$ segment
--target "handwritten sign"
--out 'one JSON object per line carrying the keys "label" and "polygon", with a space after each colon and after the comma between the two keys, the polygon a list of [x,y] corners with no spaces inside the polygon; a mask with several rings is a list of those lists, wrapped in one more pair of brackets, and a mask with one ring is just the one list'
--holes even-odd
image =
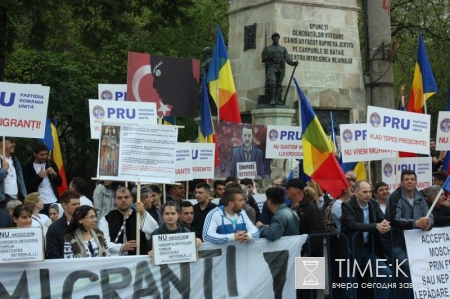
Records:
{"label": "handwritten sign", "polygon": [[280,126],[269,125],[267,128],[266,145],[266,149],[265,158],[276,159],[303,159],[303,155],[301,133],[301,126]]}
{"label": "handwritten sign", "polygon": [[174,234],[154,235],[152,239],[153,243],[154,261],[155,265],[169,264],[189,262],[193,262],[198,260],[196,245],[196,240],[195,233],[180,233]]}
{"label": "handwritten sign", "polygon": [[254,179],[257,175],[257,171],[256,162],[238,162],[237,165],[237,177],[241,179],[243,178],[247,178]]}
{"label": "handwritten sign", "polygon": [[44,261],[44,251],[43,232],[41,227],[31,227],[29,228],[14,228],[0,229],[0,263],[8,263],[29,262]]}

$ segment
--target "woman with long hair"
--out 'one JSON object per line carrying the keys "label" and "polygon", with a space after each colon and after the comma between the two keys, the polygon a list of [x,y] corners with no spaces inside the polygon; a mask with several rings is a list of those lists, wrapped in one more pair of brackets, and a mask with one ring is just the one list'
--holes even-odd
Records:
{"label": "woman with long hair", "polygon": [[64,258],[75,258],[98,257],[108,257],[110,256],[106,241],[103,232],[97,228],[97,215],[95,209],[92,207],[84,205],[77,208],[74,212],[71,220],[66,232],[64,248]]}
{"label": "woman with long hair", "polygon": [[13,211],[12,217],[16,227],[19,228],[27,228],[31,227],[33,211],[26,206],[22,204],[17,206],[16,206]]}
{"label": "woman with long hair", "polygon": [[[152,237],[150,241],[152,240],[154,235],[172,234],[181,233],[188,233],[192,232],[187,228],[179,224],[179,218],[181,211],[180,207],[176,202],[169,201],[163,205],[161,211],[162,211],[164,223],[157,229],[152,233]],[[196,238],[196,246],[199,247],[203,242],[198,238]],[[153,259],[153,250],[149,250],[149,256]],[[152,244],[150,244],[150,248],[152,248]]]}
{"label": "woman with long hair", "polygon": [[31,226],[34,227],[41,227],[43,230],[45,236],[46,233],[49,225],[52,223],[50,219],[47,215],[38,213],[44,208],[44,204],[39,193],[37,192],[32,192],[27,195],[24,203],[29,209],[33,211],[32,218],[32,222]]}

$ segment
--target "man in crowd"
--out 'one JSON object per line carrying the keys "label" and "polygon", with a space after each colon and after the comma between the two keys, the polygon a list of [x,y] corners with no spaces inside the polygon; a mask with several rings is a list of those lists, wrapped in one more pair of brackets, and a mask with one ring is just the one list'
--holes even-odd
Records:
{"label": "man in crowd", "polygon": [[69,186],[69,190],[72,190],[80,194],[80,205],[87,205],[93,207],[94,207],[92,201],[88,198],[85,195],[87,188],[87,183],[83,178],[79,177],[74,177],[70,183]]}
{"label": "man in crowd", "polygon": [[194,208],[193,204],[189,201],[184,201],[180,203],[180,207],[181,211],[179,217],[180,225],[187,228],[188,229],[192,232],[196,233],[196,238],[202,239],[202,234],[201,232],[196,230],[192,225],[194,218]]}
{"label": "man in crowd", "polygon": [[[273,213],[270,210],[267,205],[267,201],[265,202],[264,202],[260,218],[260,220],[263,224],[267,224],[267,225],[271,223],[271,218],[273,217]],[[282,175],[278,175],[273,179],[272,186],[273,187],[279,187],[284,188],[284,184],[286,183],[287,177]],[[291,200],[287,199],[285,199],[286,206],[287,204],[288,206],[291,202]]]}
{"label": "man in crowd", "polygon": [[160,209],[160,203],[161,191],[158,185],[149,185],[151,186],[141,188],[141,199],[147,212],[151,215],[158,225],[159,226],[163,224],[163,220],[162,215]]}
{"label": "man in crowd", "polygon": [[[148,255],[148,240],[150,240],[151,234],[158,226],[157,222],[145,211],[144,203],[140,202],[135,203],[135,211],[131,207],[133,199],[129,189],[125,187],[120,187],[116,190],[115,197],[115,202],[117,209],[110,212],[104,218],[100,220],[99,228],[104,232],[111,255],[136,255],[136,249],[138,245],[140,250],[140,255]],[[141,214],[140,240],[140,244],[137,244],[136,239],[136,231],[137,213]]]}
{"label": "man in crowd", "polygon": [[235,176],[232,175],[228,176],[225,180],[225,186],[228,186],[230,184],[239,184],[239,181]]}
{"label": "man in crowd", "polygon": [[14,150],[16,145],[14,137],[5,137],[5,145],[4,143],[5,152],[3,152],[3,138],[0,137],[0,205],[0,209],[5,209],[8,201],[13,199],[17,199],[23,202],[27,194],[26,186],[24,181],[21,164],[14,154]]}
{"label": "man in crowd", "polygon": [[[404,170],[401,174],[401,185],[390,196],[388,200],[388,207],[386,213],[387,219],[390,223],[392,228],[396,228],[392,232],[392,238],[393,242],[392,252],[393,258],[397,260],[403,273],[407,274],[406,278],[401,272],[397,278],[397,283],[411,283],[409,263],[402,261],[407,260],[406,246],[403,231],[418,228],[428,232],[434,223],[434,218],[432,214],[427,218],[428,208],[425,200],[421,194],[416,188],[417,182],[417,177],[415,172],[411,170]],[[414,298],[412,289],[396,289],[397,298]],[[391,256],[388,252],[387,257]]]}
{"label": "man in crowd", "polygon": [[246,178],[244,179],[242,179],[240,183],[246,186],[248,190],[248,202],[247,200],[248,205],[254,209],[256,214],[256,222],[260,221],[261,216],[261,212],[255,199],[253,196],[254,186],[254,182],[252,179]]}
{"label": "man in crowd", "polygon": [[445,171],[440,170],[440,171],[433,172],[432,177],[433,175],[432,183],[433,181],[433,185],[437,185],[442,187],[444,183],[447,178],[447,172]]}
{"label": "man in crowd", "polygon": [[179,204],[180,204],[181,201],[185,200],[186,190],[186,186],[184,182],[181,183],[177,185],[166,184],[166,189],[167,193],[166,196],[166,202],[173,201]]}
{"label": "man in crowd", "polygon": [[279,239],[283,236],[289,236],[298,235],[300,222],[298,215],[289,208],[287,206],[284,202],[285,197],[285,193],[283,189],[279,187],[272,187],[267,189],[265,193],[267,198],[267,206],[274,215],[269,226],[264,225],[262,222],[257,222],[256,225],[260,230],[260,237],[268,239],[270,241],[274,241]]}
{"label": "man in crowd", "polygon": [[[342,232],[347,236],[348,240],[355,240],[354,250],[355,260],[361,268],[365,268],[368,263],[373,262],[377,264],[377,268],[376,283],[387,284],[392,281],[392,272],[385,262],[378,260],[384,257],[379,234],[385,234],[390,231],[390,223],[384,219],[384,215],[380,208],[379,204],[371,197],[371,189],[370,184],[364,181],[357,181],[354,186],[355,188],[354,196],[342,204]],[[384,299],[389,298],[390,289],[386,288],[377,288],[377,299]],[[367,298],[373,293],[373,289],[358,288],[358,298]],[[356,240],[353,236],[358,233]],[[374,252],[371,251],[374,247]]]}
{"label": "man in crowd", "polygon": [[29,159],[24,166],[23,171],[26,186],[28,193],[39,192],[40,195],[44,204],[44,207],[41,213],[48,215],[48,210],[51,204],[59,201],[57,188],[61,186],[62,182],[57,165],[49,159],[49,151],[46,145],[40,142],[34,147],[33,154],[34,156]]}
{"label": "man in crowd", "polygon": [[80,195],[74,191],[68,190],[61,194],[60,202],[64,211],[62,217],[57,220],[49,226],[46,236],[46,259],[55,259],[64,258],[64,239],[66,232],[66,230],[72,218],[73,213],[76,208],[80,206]]}
{"label": "man in crowd", "polygon": [[243,209],[244,205],[244,200],[242,190],[235,188],[226,189],[222,198],[224,202],[224,206],[217,207],[208,213],[203,231],[203,240],[207,242],[220,243],[235,242],[247,242],[253,239],[259,238],[260,233],[259,229],[254,226]]}
{"label": "man in crowd", "polygon": [[[450,208],[444,204],[447,200],[445,192],[441,192],[440,196],[435,205],[434,209],[432,210],[432,214],[434,218],[434,225],[439,227],[450,226]],[[428,207],[430,208],[440,191],[442,187],[438,185],[433,185],[427,189],[427,196],[428,194],[427,201]]]}
{"label": "man in crowd", "polygon": [[214,186],[214,190],[215,194],[214,194],[213,198],[220,198],[222,197],[225,190],[225,182],[222,180],[215,180],[213,186]]}
{"label": "man in crowd", "polygon": [[390,194],[390,191],[388,185],[384,182],[379,182],[375,184],[374,189],[374,196],[380,206],[380,208],[384,215],[386,212],[386,208],[387,200]]}
{"label": "man in crowd", "polygon": [[216,208],[218,206],[210,201],[210,188],[209,184],[203,182],[196,185],[195,192],[195,197],[198,203],[193,206],[194,214],[194,218],[192,223],[192,227],[198,232],[203,232],[203,228],[205,223],[205,220],[209,212]]}

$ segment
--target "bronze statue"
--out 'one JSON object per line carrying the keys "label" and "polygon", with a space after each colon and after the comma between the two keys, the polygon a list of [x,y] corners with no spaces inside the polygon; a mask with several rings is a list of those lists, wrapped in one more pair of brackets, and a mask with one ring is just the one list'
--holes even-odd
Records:
{"label": "bronze statue", "polygon": [[203,64],[202,63],[202,67],[207,77],[209,70],[209,68],[211,61],[213,53],[211,48],[209,47],[205,47],[203,50],[203,55],[205,60]]}
{"label": "bronze statue", "polygon": [[266,64],[266,85],[268,85],[268,96],[270,100],[270,105],[280,105],[284,103],[281,99],[282,85],[281,85],[285,75],[285,62],[292,66],[297,66],[299,61],[292,61],[289,56],[286,48],[279,45],[279,41],[280,37],[279,33],[275,32],[272,35],[272,45],[267,46],[263,49],[262,54],[262,62]]}

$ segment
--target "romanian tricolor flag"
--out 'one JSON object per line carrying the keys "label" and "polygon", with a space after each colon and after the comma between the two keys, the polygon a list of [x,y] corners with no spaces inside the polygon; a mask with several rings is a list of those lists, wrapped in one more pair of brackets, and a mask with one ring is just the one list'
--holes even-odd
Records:
{"label": "romanian tricolor flag", "polygon": [[58,168],[59,174],[62,180],[62,184],[58,187],[58,191],[59,195],[68,189],[67,179],[66,176],[60,147],[58,135],[56,128],[51,121],[49,117],[47,117],[45,135],[43,140],[41,140],[48,148],[51,152],[51,156],[50,158],[54,161]]}
{"label": "romanian tricolor flag", "polygon": [[408,107],[408,111],[418,113],[422,113],[422,108],[426,100],[438,91],[430,65],[427,56],[423,40],[422,35],[419,35],[419,46],[416,64],[415,67],[413,82],[409,99]]}
{"label": "romanian tricolor flag", "polygon": [[218,108],[218,114],[219,120],[222,120],[231,122],[242,123],[241,118],[236,91],[232,74],[230,62],[221,31],[219,26],[217,24],[216,31],[216,41],[209,69],[209,73],[207,75],[207,81],[209,84],[209,90]]}
{"label": "romanian tricolor flag", "polygon": [[343,191],[349,187],[348,182],[336,158],[329,140],[326,135],[320,123],[306,97],[303,93],[296,79],[294,78],[295,84],[300,97],[301,117],[302,131],[303,163],[304,172],[320,185],[320,186],[335,198],[339,198]]}
{"label": "romanian tricolor flag", "polygon": [[215,143],[215,167],[219,166],[219,158],[218,151],[214,129],[212,119],[209,101],[208,92],[206,85],[206,77],[204,72],[202,77],[201,94],[201,104],[200,111],[201,109],[200,118],[201,116],[200,123],[200,134],[199,138],[201,143]]}

